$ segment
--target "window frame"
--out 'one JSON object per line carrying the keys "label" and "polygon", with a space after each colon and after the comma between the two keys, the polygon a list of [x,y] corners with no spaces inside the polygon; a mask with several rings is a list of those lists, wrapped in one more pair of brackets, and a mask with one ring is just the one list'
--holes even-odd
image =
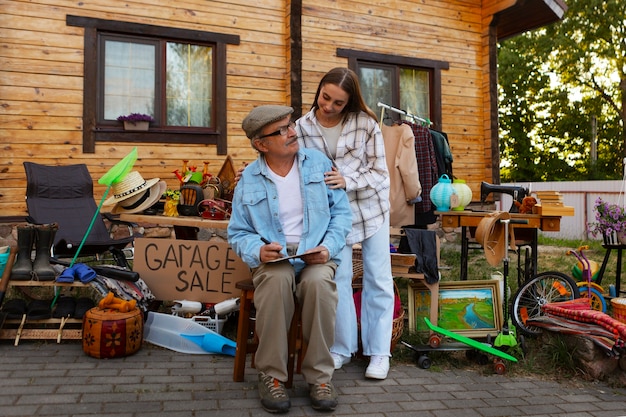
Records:
{"label": "window frame", "polygon": [[[338,57],[348,58],[348,67],[358,73],[361,64],[366,64],[370,67],[391,67],[395,66],[396,70],[401,67],[429,71],[430,75],[430,120],[433,124],[431,127],[436,130],[443,130],[442,123],[442,101],[441,70],[449,70],[449,62],[434,60],[376,53],[348,49],[338,48],[337,53]],[[399,108],[399,97],[398,92],[393,91],[392,96],[398,102],[394,103],[384,103]],[[378,109],[371,109],[376,113]],[[394,88],[399,88],[399,86],[394,86]]]}
{"label": "window frame", "polygon": [[[239,45],[240,39],[238,35],[233,35],[116,21],[67,15],[65,24],[84,28],[84,60],[83,153],[95,153],[96,142],[170,143],[199,144],[217,145],[217,155],[226,155],[227,151],[226,48],[227,44]],[[98,94],[99,54],[98,41],[100,32],[123,35],[154,38],[159,41],[173,41],[187,43],[211,44],[214,49],[214,95],[213,116],[215,121],[214,130],[170,127],[151,129],[146,132],[126,131],[120,126],[97,125]]]}

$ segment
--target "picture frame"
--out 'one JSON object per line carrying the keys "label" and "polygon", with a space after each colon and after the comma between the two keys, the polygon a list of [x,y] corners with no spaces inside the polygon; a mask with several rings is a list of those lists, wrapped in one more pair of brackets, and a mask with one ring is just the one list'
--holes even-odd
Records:
{"label": "picture frame", "polygon": [[[503,309],[498,280],[469,280],[461,281],[439,282],[437,326],[465,336],[481,338],[490,335],[495,337],[502,328],[503,316]],[[408,288],[409,314],[409,332],[428,332],[428,328],[424,321],[424,317],[429,317],[431,300],[431,293],[423,282],[417,281],[412,281]]]}

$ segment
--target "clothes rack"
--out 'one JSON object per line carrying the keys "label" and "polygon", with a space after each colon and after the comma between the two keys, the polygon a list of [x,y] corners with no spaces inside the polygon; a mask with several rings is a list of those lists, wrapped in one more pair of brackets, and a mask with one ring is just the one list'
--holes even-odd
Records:
{"label": "clothes rack", "polygon": [[385,109],[390,110],[403,115],[411,118],[415,121],[419,122],[426,125],[426,126],[430,126],[433,124],[430,120],[411,114],[406,111],[386,104],[378,101],[377,105]]}

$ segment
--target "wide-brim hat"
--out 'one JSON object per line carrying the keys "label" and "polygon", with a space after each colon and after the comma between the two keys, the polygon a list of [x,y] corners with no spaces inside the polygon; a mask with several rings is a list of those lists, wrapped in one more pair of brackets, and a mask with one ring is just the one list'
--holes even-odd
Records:
{"label": "wide-brim hat", "polygon": [[145,180],[138,171],[131,171],[118,183],[112,185],[111,189],[113,196],[107,199],[102,205],[113,205],[135,196],[150,188],[160,181],[160,178],[154,178],[149,180]]}
{"label": "wide-brim hat", "polygon": [[[508,244],[505,240],[504,233],[506,225],[500,221],[512,218],[508,212],[500,211],[496,211],[482,218],[477,227],[475,234],[476,241],[483,247],[486,259],[489,264],[497,267],[507,254]],[[509,240],[514,239],[511,226],[509,222]]]}
{"label": "wide-brim hat", "polygon": [[114,214],[126,213],[130,214],[135,213],[139,213],[151,207],[159,201],[165,191],[166,191],[167,185],[165,181],[158,181],[146,190],[136,194],[116,204],[110,212]]}

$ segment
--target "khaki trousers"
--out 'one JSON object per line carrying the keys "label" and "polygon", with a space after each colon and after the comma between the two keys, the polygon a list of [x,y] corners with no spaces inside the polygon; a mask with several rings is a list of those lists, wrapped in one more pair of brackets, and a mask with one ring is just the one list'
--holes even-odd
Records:
{"label": "khaki trousers", "polygon": [[256,332],[259,342],[255,356],[255,365],[258,370],[284,382],[288,379],[287,367],[288,355],[288,330],[295,310],[294,293],[302,307],[302,325],[303,337],[307,347],[302,363],[302,375],[308,384],[330,383],[334,370],[334,363],[329,350],[334,341],[337,294],[334,276],[337,265],[332,261],[325,264],[307,265],[296,279],[294,268],[288,261],[273,263],[266,263],[253,270],[254,296],[254,303],[256,311]]}

